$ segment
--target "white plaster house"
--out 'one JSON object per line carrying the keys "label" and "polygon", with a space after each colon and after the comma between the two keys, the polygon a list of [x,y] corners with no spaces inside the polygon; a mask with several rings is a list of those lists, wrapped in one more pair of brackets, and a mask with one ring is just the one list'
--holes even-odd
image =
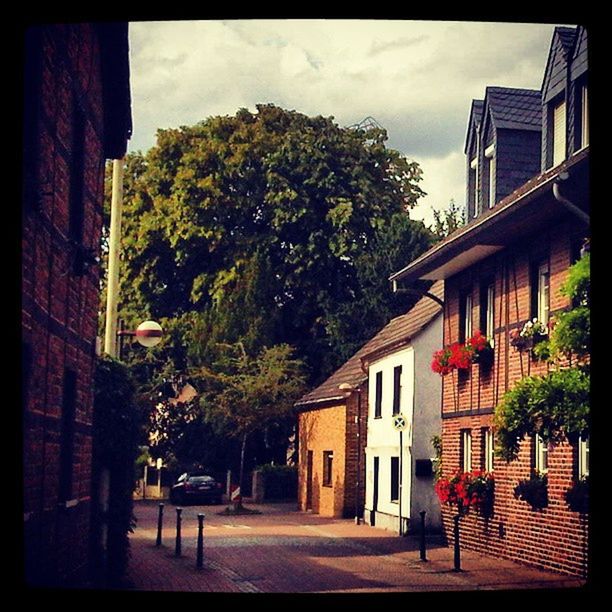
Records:
{"label": "white plaster house", "polygon": [[[440,506],[433,487],[433,466],[434,450],[430,439],[441,432],[441,377],[431,370],[432,355],[442,344],[442,305],[430,297],[424,295],[409,312],[392,320],[376,337],[371,349],[361,357],[363,367],[368,373],[367,445],[365,449],[366,485],[364,521],[370,525],[394,531],[400,535],[419,530],[421,523],[420,511],[426,511],[425,522],[427,531],[435,531],[441,528]],[[429,289],[430,294],[443,301],[443,281],[438,281]],[[401,432],[394,427],[394,417],[399,414],[404,417],[405,427]]]}

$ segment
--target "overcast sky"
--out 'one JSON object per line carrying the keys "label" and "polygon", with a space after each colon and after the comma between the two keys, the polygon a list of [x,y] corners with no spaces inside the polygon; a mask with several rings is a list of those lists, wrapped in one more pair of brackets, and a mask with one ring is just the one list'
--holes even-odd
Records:
{"label": "overcast sky", "polygon": [[446,208],[451,199],[463,206],[465,198],[465,163],[463,149],[471,99],[483,97],[486,85],[540,89],[555,24],[532,24],[388,20],[251,20],[136,22],[130,24],[132,110],[134,129],[128,150],[144,152],[156,143],[156,129],[192,125],[213,115],[234,115],[241,106],[254,111],[257,103],[270,103],[311,116],[333,116],[338,126],[354,125],[370,115],[388,131],[388,145],[419,163],[425,174],[421,186],[428,194],[411,215],[431,222],[431,208]]}

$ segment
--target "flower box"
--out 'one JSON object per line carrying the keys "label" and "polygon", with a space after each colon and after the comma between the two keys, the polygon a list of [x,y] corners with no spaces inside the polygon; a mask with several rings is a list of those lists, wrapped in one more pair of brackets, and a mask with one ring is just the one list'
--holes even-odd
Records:
{"label": "flower box", "polygon": [[547,326],[536,318],[534,318],[525,323],[520,331],[517,329],[510,333],[510,343],[518,352],[531,351],[536,344],[548,339],[548,330]]}
{"label": "flower box", "polygon": [[527,502],[534,510],[540,510],[548,506],[547,476],[544,474],[534,473],[531,478],[519,481],[518,485],[514,488],[514,497]]}
{"label": "flower box", "polygon": [[469,472],[458,472],[451,478],[439,478],[435,485],[435,490],[441,503],[457,507],[458,513],[465,516],[472,508],[479,514],[488,517],[492,515],[494,496],[494,481],[492,473],[476,470]]}
{"label": "flower box", "polygon": [[589,484],[588,477],[585,477],[573,483],[571,487],[565,492],[565,500],[572,511],[583,513],[588,513],[589,507]]}

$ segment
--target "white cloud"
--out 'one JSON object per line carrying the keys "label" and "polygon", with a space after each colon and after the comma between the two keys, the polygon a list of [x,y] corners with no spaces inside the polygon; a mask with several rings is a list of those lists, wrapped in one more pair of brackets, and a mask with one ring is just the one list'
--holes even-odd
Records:
{"label": "white cloud", "polygon": [[482,98],[486,85],[540,88],[553,26],[544,24],[343,20],[315,20],[251,20],[133,23],[130,27],[134,133],[129,150],[145,150],[154,144],[156,129],[193,124],[212,115],[233,115],[241,106],[254,110],[257,103],[272,103],[310,115],[334,116],[339,125],[351,125],[371,115],[389,131],[389,145],[420,162],[426,174],[427,206],[446,206],[452,196],[460,204],[464,197],[463,141],[471,99]]}

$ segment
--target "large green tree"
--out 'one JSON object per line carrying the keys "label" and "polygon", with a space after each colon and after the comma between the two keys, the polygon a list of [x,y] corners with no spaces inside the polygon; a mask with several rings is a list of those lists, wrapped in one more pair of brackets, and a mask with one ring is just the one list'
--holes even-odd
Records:
{"label": "large green tree", "polygon": [[195,125],[159,131],[156,145],[145,154],[128,155],[125,189],[120,313],[133,326],[147,316],[183,321],[191,336],[198,330],[200,341],[187,349],[195,361],[214,359],[215,343],[243,341],[250,352],[279,343],[289,343],[308,364],[311,384],[318,382],[392,317],[406,311],[411,304],[405,294],[401,300],[392,294],[387,275],[423,252],[432,243],[432,233],[420,222],[411,220],[408,213],[422,194],[420,166],[385,146],[386,132],[379,128],[355,129],[339,127],[331,118],[307,116],[270,105],[260,105],[255,113],[241,108],[234,116],[212,117]]}

